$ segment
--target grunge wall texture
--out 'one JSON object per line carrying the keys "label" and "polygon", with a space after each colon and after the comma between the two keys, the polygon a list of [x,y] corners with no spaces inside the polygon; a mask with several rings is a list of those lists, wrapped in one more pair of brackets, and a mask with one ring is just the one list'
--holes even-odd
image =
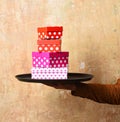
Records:
{"label": "grunge wall texture", "polygon": [[69,51],[70,55],[69,60],[69,72],[81,72],[90,73],[94,75],[94,79],[90,82],[103,83],[101,84],[107,83],[111,84],[115,83],[117,78],[120,78],[120,0],[18,0],[1,0],[0,3],[0,122],[119,122],[120,118],[120,106],[117,106],[105,104],[100,104],[87,99],[80,98],[71,96],[70,91],[61,90],[57,90],[53,88],[40,84],[36,84],[32,83],[30,84],[21,82],[17,80],[14,76],[21,73],[29,73],[31,68],[31,55],[32,51],[37,51],[37,47],[36,43],[37,37],[37,26],[63,26],[64,30],[62,40],[62,51]]}

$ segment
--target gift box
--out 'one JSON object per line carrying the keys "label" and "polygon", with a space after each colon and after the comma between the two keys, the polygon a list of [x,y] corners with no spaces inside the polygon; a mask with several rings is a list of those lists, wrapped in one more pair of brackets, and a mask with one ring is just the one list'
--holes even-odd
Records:
{"label": "gift box", "polygon": [[38,52],[60,52],[61,50],[61,40],[39,40],[37,41],[38,47]]}
{"label": "gift box", "polygon": [[34,68],[34,66],[31,70],[32,79],[67,79],[67,74],[68,70],[67,67],[61,68]]}
{"label": "gift box", "polygon": [[38,27],[37,31],[38,33],[38,38],[39,40],[50,39],[60,39],[62,35],[63,27],[61,26],[55,26],[53,27]]}
{"label": "gift box", "polygon": [[38,52],[32,52],[32,63],[33,67],[38,67],[45,68],[52,67],[50,68],[63,67],[67,67],[68,65],[68,60],[69,52],[40,52],[42,53]]}

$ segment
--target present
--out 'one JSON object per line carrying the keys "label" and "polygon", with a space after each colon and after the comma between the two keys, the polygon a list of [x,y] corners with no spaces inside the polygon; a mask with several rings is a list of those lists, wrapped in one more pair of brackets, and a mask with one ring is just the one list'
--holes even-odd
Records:
{"label": "present", "polygon": [[38,27],[37,31],[38,33],[38,38],[39,40],[50,39],[60,39],[62,35],[63,27],[61,26],[54,26],[52,27]]}
{"label": "present", "polygon": [[38,52],[60,52],[61,50],[61,40],[39,40],[37,41],[38,47]]}
{"label": "present", "polygon": [[67,67],[61,68],[34,68],[34,66],[31,70],[32,79],[67,79],[67,74],[68,70]]}
{"label": "present", "polygon": [[32,52],[32,63],[33,67],[49,68],[49,67],[53,68],[60,67],[67,67],[68,65],[68,60],[69,52],[40,52],[42,53],[38,52]]}

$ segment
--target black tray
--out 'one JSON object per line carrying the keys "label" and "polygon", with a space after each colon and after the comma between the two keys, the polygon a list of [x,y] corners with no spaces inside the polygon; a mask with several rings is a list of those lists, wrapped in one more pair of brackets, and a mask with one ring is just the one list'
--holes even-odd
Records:
{"label": "black tray", "polygon": [[54,80],[50,79],[51,80],[47,79],[31,79],[31,74],[21,74],[14,76],[19,80],[25,82],[40,83],[78,83],[90,80],[93,78],[93,75],[89,74],[81,73],[68,73],[68,78],[66,79],[52,79]]}

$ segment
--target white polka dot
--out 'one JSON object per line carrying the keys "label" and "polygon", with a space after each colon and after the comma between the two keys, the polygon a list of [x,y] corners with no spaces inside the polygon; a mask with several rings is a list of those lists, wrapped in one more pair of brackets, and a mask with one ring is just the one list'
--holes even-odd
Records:
{"label": "white polka dot", "polygon": [[48,36],[44,35],[45,38]]}
{"label": "white polka dot", "polygon": [[53,50],[53,47],[50,47],[50,50]]}
{"label": "white polka dot", "polygon": [[58,63],[58,60],[56,60],[56,63]]}
{"label": "white polka dot", "polygon": [[60,36],[56,36],[56,39],[60,38],[58,37]]}
{"label": "white polka dot", "polygon": [[34,64],[36,64],[35,60],[33,63]]}
{"label": "white polka dot", "polygon": [[38,60],[39,59],[36,59],[36,63]]}
{"label": "white polka dot", "polygon": [[55,32],[52,34],[56,35],[56,32]]}
{"label": "white polka dot", "polygon": [[46,48],[45,46],[45,50],[48,50],[47,46]]}
{"label": "white polka dot", "polygon": [[39,47],[39,50],[42,50],[42,47]]}
{"label": "white polka dot", "polygon": [[60,63],[62,63],[62,60],[60,60]]}
{"label": "white polka dot", "polygon": [[58,32],[58,35],[61,35],[61,32]]}
{"label": "white polka dot", "polygon": [[52,64],[54,64],[54,61],[52,61]]}
{"label": "white polka dot", "polygon": [[41,59],[41,62],[43,62],[43,59]]}
{"label": "white polka dot", "polygon": [[45,38],[49,39],[49,36],[48,36]]}
{"label": "white polka dot", "polygon": [[40,64],[40,62],[37,63]]}
{"label": "white polka dot", "polygon": [[46,33],[42,32],[43,35]]}
{"label": "white polka dot", "polygon": [[46,65],[46,62],[44,62],[44,65]]}
{"label": "white polka dot", "polygon": [[51,35],[51,32],[50,32],[47,34]]}
{"label": "white polka dot", "polygon": [[64,63],[66,63],[66,60],[64,60]]}
{"label": "white polka dot", "polygon": [[49,62],[49,60],[46,60],[46,62]]}
{"label": "white polka dot", "polygon": [[61,58],[64,59],[64,57]]}
{"label": "white polka dot", "polygon": [[62,64],[62,67],[64,67],[64,64]]}
{"label": "white polka dot", "polygon": [[55,36],[51,36],[52,40],[54,37]]}
{"label": "white polka dot", "polygon": [[53,66],[56,67],[56,65]]}
{"label": "white polka dot", "polygon": [[59,50],[59,47],[54,48],[57,50]]}
{"label": "white polka dot", "polygon": [[40,35],[40,32],[37,34]]}
{"label": "white polka dot", "polygon": [[44,36],[41,35],[40,37],[42,38]]}

